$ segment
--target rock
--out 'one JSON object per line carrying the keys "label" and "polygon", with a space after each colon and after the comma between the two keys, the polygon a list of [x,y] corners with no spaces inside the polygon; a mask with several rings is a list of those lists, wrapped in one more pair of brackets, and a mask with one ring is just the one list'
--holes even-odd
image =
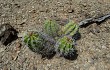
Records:
{"label": "rock", "polygon": [[12,42],[12,41],[17,39],[18,38],[17,35],[18,32],[9,24],[2,24],[0,27],[0,39],[2,44],[6,46],[7,45]]}
{"label": "rock", "polygon": [[15,48],[15,52],[19,53],[21,48],[21,43],[17,42]]}

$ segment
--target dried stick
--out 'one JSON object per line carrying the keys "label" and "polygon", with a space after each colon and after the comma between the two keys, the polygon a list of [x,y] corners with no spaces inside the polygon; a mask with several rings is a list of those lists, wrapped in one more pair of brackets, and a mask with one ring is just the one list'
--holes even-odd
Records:
{"label": "dried stick", "polygon": [[99,24],[107,19],[110,19],[110,14],[107,14],[107,15],[96,18],[89,18],[84,20],[79,23],[79,27],[84,27],[89,25],[93,23],[99,23]]}

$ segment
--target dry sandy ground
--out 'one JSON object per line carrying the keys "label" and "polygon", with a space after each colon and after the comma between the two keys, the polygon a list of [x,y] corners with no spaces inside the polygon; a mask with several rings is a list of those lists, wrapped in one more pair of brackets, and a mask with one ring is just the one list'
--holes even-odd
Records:
{"label": "dry sandy ground", "polygon": [[[17,40],[13,42],[8,46],[6,46],[0,45],[0,70],[110,70],[110,20],[107,20],[100,25],[98,26],[95,24],[93,24],[85,28],[81,28],[80,31],[81,35],[81,39],[77,41],[77,45],[76,47],[78,51],[78,56],[76,60],[72,60],[72,61],[65,59],[64,58],[55,56],[51,59],[50,60],[46,59],[41,59],[41,56],[35,53],[28,49],[28,47],[27,47],[22,44],[21,48],[16,48],[17,47],[16,44],[18,42],[22,43],[22,38],[20,38]],[[60,21],[63,19],[73,20],[77,23],[80,22],[80,21],[90,17],[95,17],[110,13],[110,0],[0,0],[0,24],[8,23],[12,25],[13,27],[19,31],[19,37],[27,30],[41,30],[43,22],[47,19],[53,19],[59,22]]]}

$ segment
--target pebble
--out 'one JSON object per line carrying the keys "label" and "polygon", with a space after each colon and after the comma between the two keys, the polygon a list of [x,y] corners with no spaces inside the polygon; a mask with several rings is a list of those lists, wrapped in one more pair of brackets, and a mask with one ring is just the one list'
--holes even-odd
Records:
{"label": "pebble", "polygon": [[75,10],[72,9],[68,10],[68,13],[73,13],[74,11]]}
{"label": "pebble", "polygon": [[5,49],[0,47],[0,53],[4,51]]}
{"label": "pebble", "polygon": [[24,31],[23,31],[17,35],[19,36],[17,37],[22,38],[24,35]]}
{"label": "pebble", "polygon": [[102,49],[106,49],[106,46],[104,45],[103,44]]}
{"label": "pebble", "polygon": [[50,67],[51,65],[52,64],[48,64],[46,65]]}
{"label": "pebble", "polygon": [[107,54],[106,57],[109,58],[110,58],[110,54]]}
{"label": "pebble", "polygon": [[95,66],[92,66],[88,69],[91,70],[96,70]]}

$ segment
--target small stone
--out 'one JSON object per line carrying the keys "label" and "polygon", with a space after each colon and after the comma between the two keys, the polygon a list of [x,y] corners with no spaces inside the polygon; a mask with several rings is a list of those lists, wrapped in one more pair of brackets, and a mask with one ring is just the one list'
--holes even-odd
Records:
{"label": "small stone", "polygon": [[106,49],[106,46],[103,45],[102,48],[105,49]]}
{"label": "small stone", "polygon": [[0,15],[3,17],[4,17],[7,15],[5,14]]}
{"label": "small stone", "polygon": [[68,13],[73,13],[74,11],[75,10],[72,9],[68,10]]}
{"label": "small stone", "polygon": [[93,66],[92,66],[88,69],[91,70],[95,70],[97,69]]}
{"label": "small stone", "polygon": [[45,67],[45,70],[49,70],[49,68],[47,67]]}
{"label": "small stone", "polygon": [[32,8],[35,8],[33,5]]}
{"label": "small stone", "polygon": [[51,65],[52,64],[48,64],[46,65],[50,67]]}
{"label": "small stone", "polygon": [[13,59],[14,61],[17,60],[18,56],[17,54]]}
{"label": "small stone", "polygon": [[4,48],[0,48],[0,53],[4,51],[5,49]]}
{"label": "small stone", "polygon": [[105,55],[108,57],[106,58],[110,58],[110,54]]}
{"label": "small stone", "polygon": [[24,37],[23,36],[23,33],[19,33],[18,36],[20,38]]}
{"label": "small stone", "polygon": [[21,47],[21,43],[17,42],[14,49],[15,53],[19,54],[20,52]]}

